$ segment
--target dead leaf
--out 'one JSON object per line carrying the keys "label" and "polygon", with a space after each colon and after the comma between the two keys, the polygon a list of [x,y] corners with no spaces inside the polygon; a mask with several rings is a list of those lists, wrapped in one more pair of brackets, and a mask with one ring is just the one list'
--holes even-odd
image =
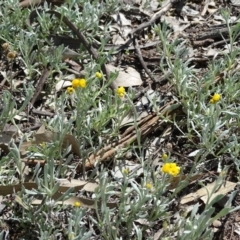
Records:
{"label": "dead leaf", "polygon": [[221,52],[215,49],[211,48],[212,49],[208,49],[204,55],[204,56],[208,57],[212,57],[215,56],[215,58],[217,54],[221,54]]}
{"label": "dead leaf", "polygon": [[[15,115],[14,114],[14,119],[20,121],[27,121],[28,120],[27,116],[25,112],[21,112],[19,113]],[[16,111],[17,113],[17,109],[13,109],[15,113]]]}
{"label": "dead leaf", "polygon": [[218,7],[216,5],[214,1],[210,1],[212,2],[209,2],[207,12],[208,10],[208,13],[212,14],[218,11]]}
{"label": "dead leaf", "polygon": [[129,113],[126,117],[123,118],[120,125],[121,127],[127,124],[134,123],[136,120],[135,112],[137,113],[137,121],[139,121],[145,117],[148,116],[151,111],[155,112],[153,108],[152,110],[152,105],[153,101],[156,105],[160,106],[161,101],[161,97],[160,94],[155,91],[151,89],[146,92],[146,96],[143,96],[134,106],[136,111],[131,111]]}
{"label": "dead leaf", "polygon": [[[71,197],[67,199],[66,200],[57,202],[59,204],[70,205],[74,206],[75,201],[76,202],[80,202],[80,207],[86,208],[95,209],[95,200],[82,197]],[[118,206],[118,203],[110,202],[105,204],[108,206],[106,207],[113,208],[114,208]],[[32,201],[33,206],[34,205],[38,205],[42,204],[42,200],[36,199]],[[54,195],[54,198],[55,200],[61,197],[63,195],[60,193],[58,193]],[[98,206],[100,207],[101,206],[101,202],[98,202]]]}
{"label": "dead leaf", "polygon": [[180,34],[187,28],[191,25],[188,23],[187,25],[185,21],[177,19],[176,17],[169,16],[165,16],[165,15],[161,17],[161,21],[165,21],[167,25],[168,25],[172,28],[174,32],[174,37],[172,38],[176,39],[179,35]]}
{"label": "dead leaf", "polygon": [[23,127],[19,124],[20,125],[15,125],[8,123],[4,125],[3,132],[7,132],[7,134],[12,135],[16,134],[18,133],[18,129],[20,129]]}
{"label": "dead leaf", "polygon": [[[59,133],[55,133],[48,131],[46,131],[44,126],[42,125],[37,132],[35,136],[35,140],[30,142],[23,142],[21,146],[20,147],[20,152],[22,157],[26,155],[28,148],[33,145],[40,144],[44,142],[52,142],[57,139],[59,139]],[[72,147],[72,152],[78,156],[80,157],[80,153],[78,145],[78,143],[75,137],[69,134],[66,134],[63,140],[63,147],[68,147],[70,144]]]}
{"label": "dead leaf", "polygon": [[73,187],[81,187],[81,189],[88,183],[85,181],[74,179],[69,180],[67,179],[58,179],[58,181],[60,184],[62,186],[70,188]]}
{"label": "dead leaf", "polygon": [[120,166],[116,166],[113,171],[114,178],[122,179],[123,177],[123,175],[122,170],[124,169],[128,169],[129,173],[128,173],[129,175],[134,172],[136,172],[137,177],[138,176],[142,173],[137,170],[141,169],[142,171],[141,164],[138,164],[131,161],[125,160],[123,165],[122,163]]}
{"label": "dead leaf", "polygon": [[189,184],[203,177],[206,174],[197,174],[193,176],[192,176],[189,178],[189,176],[187,175],[178,176],[174,177],[171,179],[171,184],[166,188],[169,190],[171,190],[175,188],[179,185],[180,181],[186,180],[188,177],[189,179],[186,181],[188,181],[188,185]]}
{"label": "dead leaf", "polygon": [[157,10],[159,6],[159,1],[157,0],[152,0],[150,1],[146,0],[142,0],[141,2],[140,11],[145,14],[149,16],[150,17],[156,10],[157,12]]}
{"label": "dead leaf", "polygon": [[124,15],[125,14],[119,13],[115,14],[112,14],[111,17],[121,26],[131,26],[131,21],[127,19],[126,18]]}
{"label": "dead leaf", "polygon": [[[24,178],[26,175],[29,175],[29,167],[26,163],[25,165],[25,162],[22,162],[21,165],[21,169],[22,167],[21,171],[23,175]],[[20,175],[21,174],[18,168],[16,168],[16,170],[19,174]]]}
{"label": "dead leaf", "polygon": [[112,85],[113,88],[116,89],[120,86],[127,87],[134,86],[138,86],[142,84],[142,80],[139,73],[134,69],[131,67],[129,67],[124,70],[121,69],[113,66],[114,65],[108,64],[106,66],[109,72],[118,72],[118,76],[117,77],[114,81]]}
{"label": "dead leaf", "polygon": [[[38,159],[37,160],[35,159],[28,159],[24,158],[26,159],[21,159],[21,161],[25,163],[27,165],[31,165],[36,166],[34,165],[40,164],[40,166],[44,166],[46,164],[46,160],[42,160]],[[61,162],[57,161],[54,161],[54,164],[58,164]],[[21,155],[22,157],[22,152]]]}
{"label": "dead leaf", "polygon": [[66,179],[60,179],[61,186],[67,187],[71,188],[69,187],[77,187],[77,189],[80,185],[81,187],[81,189],[86,191],[89,192],[94,192],[95,190],[99,185],[96,183],[83,181],[81,180],[71,179],[70,181]]}
{"label": "dead leaf", "polygon": [[23,1],[22,1],[19,3],[20,7],[27,8],[25,7],[30,7],[41,4],[42,0],[25,0]]}
{"label": "dead leaf", "polygon": [[8,204],[3,202],[3,198],[4,197],[0,196],[0,212],[2,212],[2,210],[7,206],[5,205]]}
{"label": "dead leaf", "polygon": [[[132,113],[131,111],[127,116],[122,119],[120,126],[122,127],[128,124],[133,123],[136,118],[135,117]],[[142,113],[141,111],[137,117],[137,121],[138,121],[144,118],[150,114],[145,110],[142,111]]]}
{"label": "dead leaf", "polygon": [[[4,186],[0,186],[0,195],[5,196],[9,194],[13,194],[15,192],[21,191],[23,186],[26,189],[30,190],[34,189],[38,189],[38,185],[36,183],[32,182],[25,182],[25,183],[13,185]],[[75,190],[73,191],[78,191],[82,189],[88,182],[79,180],[73,179],[70,181],[66,179],[61,179],[60,178],[59,183],[60,181],[59,192],[66,192],[69,188],[73,188]]]}
{"label": "dead leaf", "polygon": [[162,229],[164,228],[160,228],[154,235],[154,236],[153,240],[160,240],[161,238],[161,236],[164,230]]}
{"label": "dead leaf", "polygon": [[[211,202],[213,199],[219,195],[226,195],[226,194],[234,189],[237,183],[234,183],[232,182],[227,181],[223,183],[221,187],[216,191],[218,192],[213,193],[210,198],[211,199],[209,199],[207,194],[202,197],[201,198],[202,201],[206,204],[207,202]],[[209,192],[212,191],[213,187],[214,187],[214,183],[211,183],[210,186],[208,184],[208,190]]]}
{"label": "dead leaf", "polygon": [[72,86],[72,85],[71,81],[61,80],[56,84],[55,88],[57,92],[64,88],[71,86]]}
{"label": "dead leaf", "polygon": [[21,200],[23,199],[19,197],[21,196],[16,195],[15,197],[15,201],[24,208],[24,209],[29,210],[29,207]]}
{"label": "dead leaf", "polygon": [[200,12],[193,9],[189,6],[187,5],[183,6],[183,7],[181,11],[182,16],[195,17],[199,16]]}
{"label": "dead leaf", "polygon": [[[42,125],[37,132],[35,136],[35,141],[32,142],[35,144],[39,144],[45,142],[52,142],[56,139],[59,139],[59,133],[55,133],[48,131],[45,130],[45,126],[43,125]],[[69,134],[66,134],[64,137],[63,143],[63,147],[68,147],[70,144],[72,147],[72,152],[78,156],[80,157],[80,152],[78,143],[75,137]]]}
{"label": "dead leaf", "polygon": [[125,41],[122,37],[117,34],[115,35],[114,35],[112,40],[113,44],[120,45],[125,43]]}
{"label": "dead leaf", "polygon": [[[196,193],[191,193],[183,197],[180,202],[181,204],[185,204],[190,202],[198,200],[200,198],[206,204],[208,200],[208,193],[211,194],[216,184],[216,180],[215,182],[211,183],[195,192]],[[209,198],[209,203],[214,198],[219,195],[221,194],[224,195],[234,189],[236,185],[236,183],[225,181],[222,185],[217,191],[218,192],[213,193],[210,199]]]}
{"label": "dead leaf", "polygon": [[141,218],[134,221],[135,222],[136,222],[142,225],[150,227],[148,226],[150,226],[150,222],[146,219],[143,219]]}
{"label": "dead leaf", "polygon": [[26,155],[29,147],[33,145],[33,143],[31,142],[23,142],[21,145],[19,150],[20,152],[21,157],[27,156]]}
{"label": "dead leaf", "polygon": [[231,0],[232,5],[235,6],[240,6],[240,1],[238,0]]}
{"label": "dead leaf", "polygon": [[84,190],[88,192],[94,192],[95,190],[99,185],[96,183],[88,182],[88,183],[84,185],[83,190]]}

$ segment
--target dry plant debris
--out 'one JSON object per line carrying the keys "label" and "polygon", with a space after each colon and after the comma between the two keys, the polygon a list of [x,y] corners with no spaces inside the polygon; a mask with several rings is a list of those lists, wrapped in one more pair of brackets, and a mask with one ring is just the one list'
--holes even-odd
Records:
{"label": "dry plant debris", "polygon": [[239,239],[240,234],[239,215],[240,211],[239,176],[239,135],[240,109],[239,56],[240,14],[238,0],[228,2],[220,0],[198,1],[166,0],[162,1],[130,0],[97,1],[77,0],[66,1],[58,0],[5,1],[1,2],[0,67],[0,119],[1,123],[0,148],[0,239],[183,239]]}

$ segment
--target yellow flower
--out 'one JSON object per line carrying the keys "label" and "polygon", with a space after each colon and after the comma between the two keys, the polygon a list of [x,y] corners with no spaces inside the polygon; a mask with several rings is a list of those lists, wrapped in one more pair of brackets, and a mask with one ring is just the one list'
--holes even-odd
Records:
{"label": "yellow flower", "polygon": [[86,80],[84,79],[73,79],[72,82],[72,86],[74,89],[79,87],[84,88],[86,87]]}
{"label": "yellow flower", "polygon": [[165,153],[162,154],[162,159],[165,160],[168,158],[168,155]]}
{"label": "yellow flower", "polygon": [[14,59],[16,57],[16,53],[12,51],[10,51],[9,53],[8,51],[7,58],[10,59]]}
{"label": "yellow flower", "polygon": [[163,228],[165,231],[168,227],[168,224],[166,220],[163,222]]}
{"label": "yellow flower", "polygon": [[76,207],[80,207],[81,205],[81,203],[77,201],[74,203],[75,208]]}
{"label": "yellow flower", "polygon": [[70,240],[74,239],[74,233],[72,232],[68,234],[68,239]]}
{"label": "yellow flower", "polygon": [[221,95],[217,93],[215,93],[210,100],[210,103],[215,104],[221,99]]}
{"label": "yellow flower", "polygon": [[180,168],[181,167],[174,167],[176,168],[172,168],[169,172],[169,174],[173,176],[177,176],[179,174]]}
{"label": "yellow flower", "polygon": [[224,177],[226,175],[226,171],[221,171],[219,175],[219,176]]}
{"label": "yellow flower", "polygon": [[72,86],[74,89],[78,87],[79,87],[79,79],[73,79],[72,82]]}
{"label": "yellow flower", "polygon": [[67,90],[68,95],[69,94],[73,94],[74,90],[74,88],[72,87],[68,87]]}
{"label": "yellow flower", "polygon": [[147,184],[146,182],[146,188],[149,190],[153,189],[152,188],[152,184],[148,182]]}
{"label": "yellow flower", "polygon": [[169,172],[170,168],[170,163],[165,163],[162,168],[162,172],[167,173]]}
{"label": "yellow flower", "polygon": [[103,78],[102,77],[102,74],[100,72],[96,72],[95,76],[99,79]]}
{"label": "yellow flower", "polygon": [[163,169],[161,169],[163,173],[165,173],[169,174],[173,176],[177,176],[178,175],[180,171],[180,167],[176,165],[178,164],[175,163],[165,163],[162,168]]}
{"label": "yellow flower", "polygon": [[84,79],[80,79],[79,81],[79,85],[81,88],[85,88],[86,86],[86,80]]}
{"label": "yellow flower", "polygon": [[127,175],[129,174],[129,168],[125,168],[123,171],[124,174]]}
{"label": "yellow flower", "polygon": [[122,86],[120,86],[119,88],[118,86],[117,93],[120,97],[124,97],[125,93],[125,88]]}

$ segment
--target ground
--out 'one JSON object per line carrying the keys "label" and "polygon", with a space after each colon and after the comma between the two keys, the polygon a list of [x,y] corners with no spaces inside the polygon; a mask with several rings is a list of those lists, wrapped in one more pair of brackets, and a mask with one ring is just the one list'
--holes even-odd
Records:
{"label": "ground", "polygon": [[[238,181],[239,177],[238,141],[239,137],[239,94],[238,90],[239,66],[239,3],[235,1],[134,1],[123,0],[114,2],[102,1],[19,1],[15,1],[12,7],[6,0],[3,4],[1,43],[0,71],[1,105],[1,149],[0,196],[1,236],[5,239],[82,239],[240,239],[240,212],[238,208],[240,200]],[[176,163],[173,168],[164,172],[162,167],[167,163]]]}

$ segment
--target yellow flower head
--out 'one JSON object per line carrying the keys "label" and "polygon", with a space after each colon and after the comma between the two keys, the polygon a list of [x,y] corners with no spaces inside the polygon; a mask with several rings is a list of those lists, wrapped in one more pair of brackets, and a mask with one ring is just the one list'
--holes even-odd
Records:
{"label": "yellow flower head", "polygon": [[79,81],[79,85],[81,88],[85,88],[86,86],[86,80],[84,79],[80,79]]}
{"label": "yellow flower head", "polygon": [[68,234],[68,239],[70,240],[74,239],[74,233],[72,232]]}
{"label": "yellow flower head", "polygon": [[76,207],[80,207],[81,205],[81,203],[77,201],[74,203],[75,208]]}
{"label": "yellow flower head", "polygon": [[7,58],[10,59],[14,59],[16,56],[16,52],[10,51],[9,53],[8,51]]}
{"label": "yellow flower head", "polygon": [[168,173],[170,169],[170,163],[165,163],[162,168],[163,169],[161,169],[163,173]]}
{"label": "yellow flower head", "polygon": [[79,79],[73,79],[72,82],[72,86],[74,89],[79,87]]}
{"label": "yellow flower head", "polygon": [[221,97],[221,95],[217,93],[216,93],[211,97],[210,102],[210,103],[215,104],[220,101]]}
{"label": "yellow flower head", "polygon": [[224,177],[226,175],[226,171],[221,171],[219,175],[222,177]]}
{"label": "yellow flower head", "polygon": [[177,176],[179,174],[180,168],[181,167],[176,167],[172,168],[169,172],[169,174],[173,176]]}
{"label": "yellow flower head", "polygon": [[168,158],[168,155],[165,153],[162,154],[162,159],[165,160]]}
{"label": "yellow flower head", "polygon": [[68,87],[67,90],[68,95],[69,94],[73,94],[74,90],[74,88],[72,87]]}
{"label": "yellow flower head", "polygon": [[125,168],[123,171],[124,174],[127,175],[129,174],[129,168]]}
{"label": "yellow flower head", "polygon": [[163,169],[161,169],[163,173],[165,173],[169,174],[173,176],[177,176],[178,175],[180,171],[180,167],[176,165],[178,164],[175,163],[165,163],[162,168]]}
{"label": "yellow flower head", "polygon": [[125,93],[125,88],[122,86],[120,86],[119,88],[118,86],[117,93],[120,97],[124,97],[124,96],[126,92]]}
{"label": "yellow flower head", "polygon": [[165,231],[168,227],[168,222],[165,220],[163,223],[163,229],[165,229]]}
{"label": "yellow flower head", "polygon": [[99,79],[103,78],[102,77],[102,74],[100,72],[96,72],[95,76]]}
{"label": "yellow flower head", "polygon": [[74,89],[80,87],[81,88],[85,88],[86,86],[86,80],[84,79],[73,79],[72,82],[72,86]]}
{"label": "yellow flower head", "polygon": [[152,184],[148,182],[147,184],[146,182],[146,188],[149,190],[153,189],[152,188]]}

